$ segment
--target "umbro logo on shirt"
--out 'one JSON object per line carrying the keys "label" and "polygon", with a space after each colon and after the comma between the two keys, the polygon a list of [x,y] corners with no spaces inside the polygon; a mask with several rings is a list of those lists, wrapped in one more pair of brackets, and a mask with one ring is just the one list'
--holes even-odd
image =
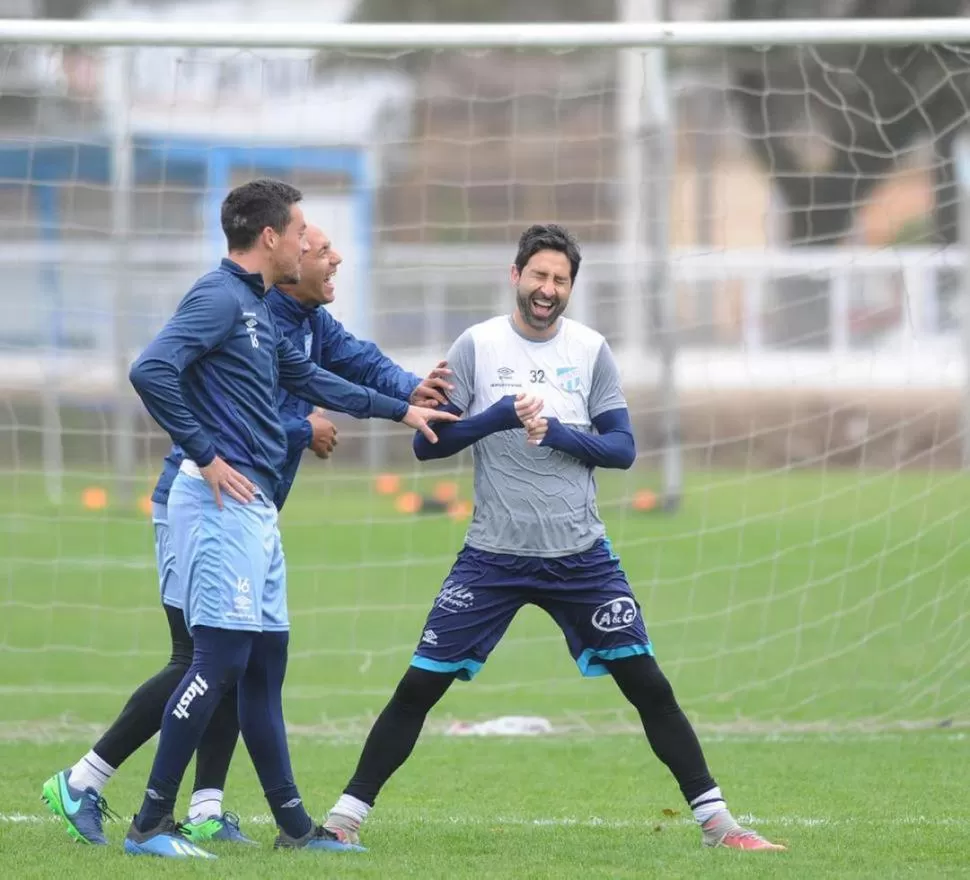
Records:
{"label": "umbro logo on shirt", "polygon": [[517,388],[521,387],[521,383],[515,380],[515,370],[506,366],[502,366],[497,369],[497,381],[493,383],[491,387],[496,388],[500,388],[513,387]]}
{"label": "umbro logo on shirt", "polygon": [[246,330],[250,337],[252,348],[259,349],[259,342],[257,334],[258,328],[258,322],[255,313],[248,312],[244,312],[242,317],[246,318],[245,323]]}

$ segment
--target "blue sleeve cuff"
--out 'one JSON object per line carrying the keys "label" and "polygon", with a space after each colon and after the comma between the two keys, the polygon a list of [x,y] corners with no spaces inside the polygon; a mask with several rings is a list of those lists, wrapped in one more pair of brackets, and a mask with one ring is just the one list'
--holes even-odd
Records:
{"label": "blue sleeve cuff", "polygon": [[547,420],[547,432],[541,444],[555,448],[559,448],[560,444],[564,442],[569,443],[569,429],[562,425],[559,419],[555,417],[549,417]]}
{"label": "blue sleeve cuff", "polygon": [[[414,435],[413,446],[416,457],[420,460],[440,459],[455,454],[472,445],[485,437],[497,432],[519,428],[521,424],[515,412],[513,396],[505,396],[482,412],[470,417],[463,418],[456,422],[436,424],[435,429],[438,436],[438,444],[431,444],[419,431]],[[461,414],[457,407],[450,405],[443,408],[445,411]]]}
{"label": "blue sleeve cuff", "polygon": [[199,467],[206,467],[213,461],[216,456],[216,451],[213,445],[210,442],[207,447],[200,453],[187,456]]}
{"label": "blue sleeve cuff", "polygon": [[369,404],[368,417],[385,419],[400,422],[406,415],[410,405],[407,401],[398,399],[375,391],[369,388],[363,388],[369,398]]}
{"label": "blue sleeve cuff", "polygon": [[409,374],[409,380],[405,384],[405,399],[409,401],[417,388],[424,379],[413,374]]}
{"label": "blue sleeve cuff", "polygon": [[400,400],[380,394],[374,394],[372,401],[372,417],[381,418],[401,422],[407,413],[410,406],[407,401]]}

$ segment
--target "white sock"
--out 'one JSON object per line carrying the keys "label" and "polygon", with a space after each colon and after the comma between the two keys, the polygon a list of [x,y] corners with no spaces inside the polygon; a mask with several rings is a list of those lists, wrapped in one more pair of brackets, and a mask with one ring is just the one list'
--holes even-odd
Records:
{"label": "white sock", "polygon": [[115,768],[109,765],[92,750],[91,750],[71,768],[69,781],[72,788],[83,791],[89,789],[94,789],[99,795],[107,783],[115,772]]}
{"label": "white sock", "polygon": [[223,791],[215,789],[200,789],[192,793],[189,810],[189,821],[193,823],[199,823],[211,818],[217,818],[222,816]]}
{"label": "white sock", "polygon": [[360,800],[352,796],[346,794],[342,794],[330,812],[347,817],[362,823],[371,810],[371,806]]}
{"label": "white sock", "polygon": [[690,806],[697,824],[703,824],[718,812],[726,810],[726,804],[719,787],[714,787],[691,801]]}

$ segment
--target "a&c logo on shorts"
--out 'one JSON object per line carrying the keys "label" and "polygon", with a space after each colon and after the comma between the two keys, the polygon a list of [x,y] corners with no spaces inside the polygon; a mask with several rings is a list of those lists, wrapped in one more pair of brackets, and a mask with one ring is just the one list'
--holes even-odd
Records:
{"label": "a&c logo on shorts", "polygon": [[474,593],[462,585],[449,579],[445,581],[435,602],[435,607],[454,613],[466,610],[472,606],[474,601]]}
{"label": "a&c logo on shorts", "polygon": [[620,597],[604,603],[595,609],[591,618],[593,626],[600,631],[607,632],[619,631],[628,627],[636,620],[638,611],[634,600],[630,597]]}

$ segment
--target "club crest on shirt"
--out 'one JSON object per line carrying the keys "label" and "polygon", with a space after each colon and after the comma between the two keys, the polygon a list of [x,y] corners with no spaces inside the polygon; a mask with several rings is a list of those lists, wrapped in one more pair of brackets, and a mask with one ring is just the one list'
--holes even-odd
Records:
{"label": "club crest on shirt", "polygon": [[312,333],[306,333],[304,340],[304,348],[305,356],[309,358],[311,354],[312,342]]}
{"label": "club crest on shirt", "polygon": [[578,392],[581,388],[581,377],[579,367],[573,366],[565,366],[556,368],[556,376],[559,384],[563,391],[570,392]]}

